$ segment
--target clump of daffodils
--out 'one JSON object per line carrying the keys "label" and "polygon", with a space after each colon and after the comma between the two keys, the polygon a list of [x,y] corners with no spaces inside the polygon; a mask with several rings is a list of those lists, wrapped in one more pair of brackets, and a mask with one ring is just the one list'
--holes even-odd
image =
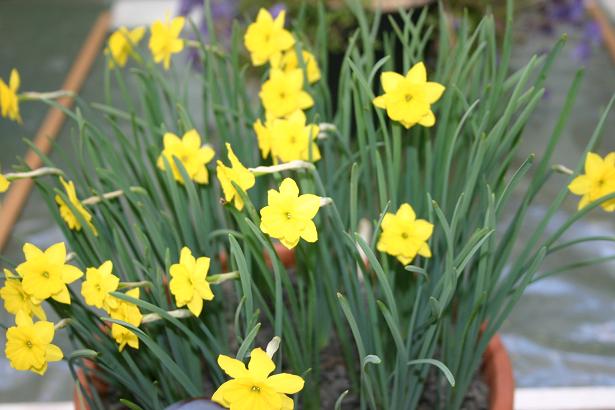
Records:
{"label": "clump of daffodils", "polygon": [[[105,51],[109,68],[120,79],[132,63],[145,86],[138,92],[143,107],[125,113],[109,105],[104,107],[121,144],[79,115],[85,156],[93,166],[69,179],[61,169],[49,168],[0,175],[0,193],[18,179],[52,177],[53,192],[47,201],[68,240],[42,249],[27,242],[23,247],[24,261],[4,271],[0,299],[15,321],[6,331],[5,353],[13,369],[44,375],[49,363],[64,359],[64,354],[53,342],[56,332],[65,329],[85,345],[69,361],[87,357],[119,396],[149,409],[168,405],[172,400],[204,396],[206,383],[214,384],[213,401],[228,409],[287,410],[295,408],[295,393],[300,398],[297,407],[317,408],[321,354],[327,343],[339,343],[344,351],[346,371],[362,408],[412,408],[408,403],[419,398],[424,377],[409,366],[436,364],[464,383],[476,373],[480,338],[494,334],[503,308],[492,300],[511,303],[499,280],[509,259],[496,260],[517,244],[497,242],[498,214],[515,179],[509,181],[510,150],[518,141],[516,122],[526,118],[514,108],[540,98],[533,86],[512,104],[511,115],[493,119],[507,103],[506,81],[492,75],[501,92],[487,109],[479,97],[469,109],[463,76],[472,70],[428,71],[415,46],[404,52],[405,72],[383,71],[379,77],[382,94],[374,96],[380,67],[388,61],[374,62],[373,42],[356,39],[341,75],[343,109],[333,113],[317,57],[327,53],[288,27],[284,10],[275,17],[263,8],[242,35],[247,59],[259,72],[258,92],[246,92],[239,52],[227,53],[182,36],[188,25],[183,17],[155,21],[151,27],[121,28],[110,35]],[[603,156],[589,151],[579,176],[570,171],[567,189],[580,197],[579,210],[599,204],[607,213],[615,210],[615,152]],[[177,70],[169,71],[173,59],[187,47],[198,47],[204,59],[202,119],[175,88]],[[506,267],[515,286],[531,281],[542,258],[559,247],[530,242],[518,266]],[[19,100],[34,96],[20,91],[19,73],[14,69],[7,84],[0,78],[0,115],[20,123]],[[264,328],[275,335],[266,350],[257,347]],[[52,307],[60,318],[57,324],[50,321],[44,307]],[[484,96],[483,84],[473,77],[480,96]],[[453,402],[463,389],[447,391]],[[146,58],[140,45],[148,34]],[[441,363],[429,354],[442,351]],[[493,299],[493,288],[504,296]],[[277,367],[294,373],[276,373]]]}

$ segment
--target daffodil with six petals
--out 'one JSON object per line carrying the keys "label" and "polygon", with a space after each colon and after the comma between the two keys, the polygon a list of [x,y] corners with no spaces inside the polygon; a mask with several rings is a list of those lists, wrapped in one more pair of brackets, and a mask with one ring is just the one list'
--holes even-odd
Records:
{"label": "daffodil with six petals", "polygon": [[439,83],[427,81],[426,69],[423,63],[419,62],[411,68],[405,76],[394,72],[384,72],[381,76],[381,82],[384,94],[375,98],[372,103],[377,107],[384,109],[392,120],[400,122],[406,129],[418,124],[427,127],[435,125],[436,119],[431,109],[431,104],[435,103],[443,94],[445,87]]}
{"label": "daffodil with six petals", "polygon": [[303,389],[304,382],[301,377],[286,373],[271,375],[275,368],[275,364],[264,350],[257,348],[251,351],[251,356],[247,369],[243,362],[225,355],[219,355],[217,364],[233,379],[222,384],[213,395],[212,400],[227,408],[234,409],[267,410],[286,410],[294,408],[293,400],[286,395],[296,393]]}
{"label": "daffodil with six petals", "polygon": [[55,330],[53,323],[46,321],[33,322],[32,318],[23,312],[19,312],[16,317],[16,326],[10,327],[6,333],[6,342],[5,353],[10,362],[11,367],[17,370],[24,371],[32,371],[40,375],[44,375],[48,367],[48,363],[58,361],[63,358],[63,354],[59,347],[51,343],[53,341]]}
{"label": "daffodil with six petals", "polygon": [[66,257],[66,248],[64,243],[60,242],[53,245],[44,251],[29,243],[24,244],[23,250],[26,260],[16,267],[16,271],[22,278],[22,282],[23,290],[29,295],[39,301],[41,301],[51,298],[61,303],[70,304],[70,295],[67,285],[79,279],[84,274],[76,267],[65,263]]}
{"label": "daffodil with six petals", "polygon": [[[609,153],[605,158],[601,158],[598,154],[589,152],[587,155],[585,163],[585,174],[578,176],[572,180],[568,187],[571,192],[577,195],[581,195],[581,199],[578,205],[578,209],[582,209],[590,203],[599,199],[607,195],[615,193],[615,152]],[[615,211],[615,199],[611,199],[601,204],[601,206],[605,211],[610,212]]]}
{"label": "daffodil with six petals", "polygon": [[260,230],[274,238],[279,239],[286,248],[291,249],[295,247],[301,238],[309,242],[316,242],[318,238],[317,230],[313,220],[320,208],[320,197],[310,194],[299,195],[299,189],[295,181],[289,177],[282,181],[278,192],[272,188],[268,192],[268,205],[261,209],[260,213],[261,217]]}
{"label": "daffodil with six petals", "polygon": [[176,303],[178,307],[188,306],[188,308],[197,318],[201,313],[203,306],[203,300],[209,301],[213,299],[214,295],[211,290],[209,283],[206,279],[210,264],[210,258],[204,257],[195,258],[189,248],[183,247],[181,251],[179,263],[171,265],[170,270],[170,274],[171,278],[169,286],[171,292],[175,297]]}
{"label": "daffodil with six petals", "polygon": [[401,205],[396,214],[389,213],[385,214],[381,224],[382,232],[376,248],[381,252],[385,252],[397,258],[402,264],[407,265],[415,258],[417,254],[427,258],[431,257],[431,251],[427,242],[433,232],[433,225],[425,220],[417,219],[414,211],[410,205],[406,203]]}
{"label": "daffodil with six petals", "polygon": [[200,184],[207,184],[209,181],[209,174],[206,165],[211,162],[215,155],[215,151],[208,145],[201,146],[201,137],[194,128],[184,134],[181,139],[176,135],[169,132],[165,133],[163,138],[164,148],[158,159],[157,164],[158,168],[164,171],[166,169],[165,158],[173,174],[175,180],[183,184],[184,180],[175,160],[176,159],[181,163],[189,177],[196,182]]}
{"label": "daffodil with six petals", "polygon": [[281,11],[274,19],[266,9],[261,8],[258,13],[256,21],[249,25],[244,36],[244,43],[246,48],[250,53],[253,65],[258,66],[265,64],[273,57],[278,55],[284,51],[289,49],[294,45],[295,41],[291,33],[284,29],[285,17],[285,11]]}

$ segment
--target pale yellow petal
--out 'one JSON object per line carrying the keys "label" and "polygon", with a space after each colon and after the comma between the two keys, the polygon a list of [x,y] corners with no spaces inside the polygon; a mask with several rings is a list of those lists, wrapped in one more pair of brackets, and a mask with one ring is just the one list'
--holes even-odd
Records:
{"label": "pale yellow petal", "polygon": [[585,170],[586,174],[591,175],[595,175],[601,173],[603,165],[603,160],[598,154],[590,152],[587,155],[585,163]]}
{"label": "pale yellow petal", "polygon": [[52,295],[51,297],[55,300],[61,303],[66,304],[70,304],[71,302],[70,294],[67,287],[63,286],[60,292],[57,293]]}
{"label": "pale yellow petal", "polygon": [[423,62],[419,62],[412,67],[407,73],[406,77],[410,82],[415,83],[423,83],[427,81],[427,75],[425,66]]}
{"label": "pale yellow petal", "polygon": [[592,187],[592,181],[585,175],[580,175],[572,180],[568,187],[571,192],[576,195],[583,195],[591,191]]}
{"label": "pale yellow petal", "polygon": [[267,380],[268,384],[279,393],[289,394],[293,394],[298,392],[302,390],[304,386],[304,380],[299,376],[286,373],[281,373],[269,377]]}
{"label": "pale yellow petal", "polygon": [[395,72],[388,71],[390,72],[383,72],[381,75],[381,82],[383,90],[387,93],[394,91],[398,86],[400,82],[404,80],[404,76]]}
{"label": "pale yellow petal", "polygon": [[385,109],[386,107],[386,101],[384,97],[384,95],[376,97],[372,100],[373,105],[379,108]]}
{"label": "pale yellow petal", "polygon": [[225,355],[219,355],[217,361],[218,364],[223,371],[229,376],[235,379],[250,376],[243,362]]}
{"label": "pale yellow petal", "polygon": [[58,265],[63,265],[65,261],[66,257],[66,247],[63,241],[55,244],[50,247],[44,252],[48,259],[50,263]]}
{"label": "pale yellow petal", "polygon": [[260,348],[254,348],[251,353],[251,357],[248,366],[248,368],[251,374],[258,378],[264,379],[268,377],[275,368],[275,364],[267,354]]}

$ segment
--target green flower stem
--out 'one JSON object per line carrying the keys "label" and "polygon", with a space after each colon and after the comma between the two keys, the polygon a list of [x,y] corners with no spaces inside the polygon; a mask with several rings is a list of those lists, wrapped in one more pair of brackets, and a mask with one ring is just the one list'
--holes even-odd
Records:
{"label": "green flower stem", "polygon": [[200,49],[204,49],[206,51],[210,51],[217,55],[221,57],[225,57],[226,55],[223,50],[216,46],[212,46],[210,45],[204,44],[196,40],[184,39],[185,44],[188,48],[189,47]]}
{"label": "green flower stem", "polygon": [[291,161],[287,163],[277,165],[269,166],[260,166],[253,168],[249,168],[249,171],[253,173],[256,176],[258,176],[276,173],[284,171],[305,169],[307,170],[311,170],[315,169],[314,165],[310,162],[298,160],[294,161]]}
{"label": "green flower stem", "polygon": [[15,180],[33,178],[53,175],[64,176],[64,172],[60,169],[51,167],[42,167],[31,171],[24,172],[8,173],[3,175],[10,181],[14,181]]}
{"label": "green flower stem", "polygon": [[70,97],[72,98],[76,96],[75,92],[64,90],[57,90],[59,91],[47,92],[43,93],[39,92],[25,92],[19,95],[19,100],[22,101],[53,100],[65,97]]}
{"label": "green flower stem", "polygon": [[[192,313],[187,309],[178,309],[166,312],[171,316],[175,318],[180,319],[191,317]],[[143,316],[141,324],[143,324],[155,322],[163,319],[159,314],[155,313],[151,313]]]}
{"label": "green flower stem", "polygon": [[151,287],[153,286],[152,282],[148,281],[138,281],[136,282],[120,282],[118,288],[119,289],[129,289],[137,287],[146,286]]}

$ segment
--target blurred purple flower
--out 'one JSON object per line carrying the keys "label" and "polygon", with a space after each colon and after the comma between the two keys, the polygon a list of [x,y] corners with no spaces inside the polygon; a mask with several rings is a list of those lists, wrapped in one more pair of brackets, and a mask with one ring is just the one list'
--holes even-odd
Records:
{"label": "blurred purple flower", "polygon": [[286,7],[284,3],[276,3],[276,4],[272,6],[269,10],[269,11],[273,18],[276,18],[279,14],[281,12],[286,10]]}
{"label": "blurred purple flower", "polygon": [[[232,19],[236,16],[237,10],[237,1],[233,0],[210,0],[211,12],[214,28],[223,43],[229,43],[231,35]],[[203,9],[205,7],[205,0],[179,0],[178,15],[182,15],[186,16],[192,13],[197,8]],[[207,43],[209,35],[204,9],[197,24],[200,37]],[[191,47],[188,51],[188,60],[194,69],[198,70],[202,68],[198,50]],[[195,39],[194,33],[190,33],[188,37]]]}
{"label": "blurred purple flower", "polygon": [[204,3],[204,0],[179,0],[179,2],[177,14],[182,16],[186,16],[190,14],[192,10],[198,7],[202,7]]}
{"label": "blurred purple flower", "polygon": [[585,62],[590,58],[594,48],[602,42],[602,36],[600,26],[593,20],[585,24],[583,35],[576,47],[572,51],[572,56],[576,61]]}
{"label": "blurred purple flower", "polygon": [[585,9],[583,0],[554,0],[548,5],[547,14],[548,18],[554,23],[562,22],[566,23],[579,24],[583,22]]}
{"label": "blurred purple flower", "polygon": [[212,15],[215,21],[219,18],[222,19],[232,20],[236,16],[237,10],[237,2],[232,0],[212,0],[211,5]]}

